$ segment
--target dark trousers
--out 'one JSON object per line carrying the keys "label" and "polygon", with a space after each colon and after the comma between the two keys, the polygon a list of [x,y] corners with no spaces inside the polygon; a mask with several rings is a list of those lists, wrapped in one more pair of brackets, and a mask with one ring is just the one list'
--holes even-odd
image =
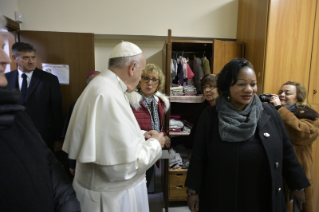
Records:
{"label": "dark trousers", "polygon": [[151,182],[154,170],[154,165],[150,167],[146,172],[147,187],[148,188],[149,188],[150,182]]}

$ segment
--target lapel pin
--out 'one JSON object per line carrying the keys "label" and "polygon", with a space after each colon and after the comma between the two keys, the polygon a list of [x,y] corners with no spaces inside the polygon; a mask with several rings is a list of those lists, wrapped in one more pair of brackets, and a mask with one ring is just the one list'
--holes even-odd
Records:
{"label": "lapel pin", "polygon": [[264,133],[265,138],[266,137],[270,137],[270,134],[268,133]]}

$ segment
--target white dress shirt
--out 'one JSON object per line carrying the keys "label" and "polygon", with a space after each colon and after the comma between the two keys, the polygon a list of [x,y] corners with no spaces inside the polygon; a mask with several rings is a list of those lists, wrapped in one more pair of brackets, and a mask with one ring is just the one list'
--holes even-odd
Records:
{"label": "white dress shirt", "polygon": [[27,87],[29,87],[33,73],[33,71],[27,73],[23,72],[19,69],[17,69],[19,74],[18,78],[19,88],[21,92],[22,86],[22,80],[23,82],[22,74],[25,73],[27,77]]}

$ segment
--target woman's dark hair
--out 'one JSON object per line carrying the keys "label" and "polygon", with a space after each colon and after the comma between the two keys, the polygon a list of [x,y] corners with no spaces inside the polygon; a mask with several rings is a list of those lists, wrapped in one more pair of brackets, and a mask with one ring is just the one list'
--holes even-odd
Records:
{"label": "woman's dark hair", "polygon": [[221,94],[227,92],[228,94],[230,86],[233,86],[237,81],[237,76],[241,69],[245,67],[249,67],[249,68],[253,69],[253,67],[251,63],[247,60],[243,58],[235,58],[225,65],[219,74],[217,81],[217,85],[219,93]]}
{"label": "woman's dark hair", "polygon": [[201,87],[205,86],[207,84],[217,85],[218,74],[212,73],[214,74],[207,74],[202,78],[201,83]]}

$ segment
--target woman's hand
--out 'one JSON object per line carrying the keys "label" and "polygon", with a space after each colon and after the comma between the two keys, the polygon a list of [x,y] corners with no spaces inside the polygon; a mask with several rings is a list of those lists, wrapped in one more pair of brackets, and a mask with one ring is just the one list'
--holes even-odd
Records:
{"label": "woman's hand", "polygon": [[270,104],[271,104],[276,107],[276,106],[281,105],[281,102],[278,95],[274,94],[273,93],[271,98],[270,96],[270,102],[269,100]]}
{"label": "woman's hand", "polygon": [[291,190],[290,193],[290,201],[292,201],[296,200],[298,204],[300,211],[302,210],[302,206],[305,201],[305,194],[304,190]]}
{"label": "woman's hand", "polygon": [[74,176],[75,176],[75,169],[69,168],[70,173]]}
{"label": "woman's hand", "polygon": [[164,136],[165,140],[165,146],[164,144],[165,148],[169,148],[171,144],[171,141],[169,137],[168,136]]}
{"label": "woman's hand", "polygon": [[187,199],[188,205],[189,208],[191,212],[194,212],[199,211],[199,196],[197,195],[188,195]]}

